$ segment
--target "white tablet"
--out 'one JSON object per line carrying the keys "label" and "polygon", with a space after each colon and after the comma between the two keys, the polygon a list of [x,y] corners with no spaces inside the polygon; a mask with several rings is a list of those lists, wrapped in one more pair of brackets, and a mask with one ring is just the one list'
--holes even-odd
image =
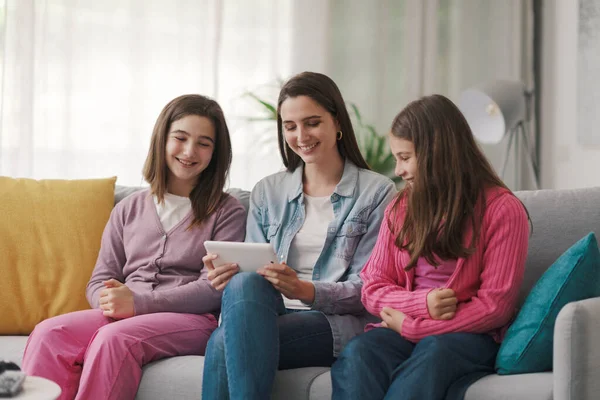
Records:
{"label": "white tablet", "polygon": [[215,241],[205,241],[204,244],[207,252],[218,255],[218,258],[212,262],[215,267],[230,263],[235,263],[239,265],[240,271],[247,272],[254,272],[258,269],[270,263],[277,263],[278,259],[270,243],[253,243],[237,242]]}

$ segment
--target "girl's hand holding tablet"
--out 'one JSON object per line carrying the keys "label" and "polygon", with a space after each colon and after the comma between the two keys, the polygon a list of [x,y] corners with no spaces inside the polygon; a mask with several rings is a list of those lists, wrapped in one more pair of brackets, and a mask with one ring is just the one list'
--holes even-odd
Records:
{"label": "girl's hand holding tablet", "polygon": [[310,282],[298,279],[296,271],[283,262],[282,264],[275,263],[269,264],[257,270],[257,273],[264,277],[281,293],[289,299],[296,299],[302,301],[303,303],[310,304],[314,302],[315,294],[315,290],[314,285]]}
{"label": "girl's hand holding tablet", "polygon": [[202,259],[205,267],[209,271],[207,276],[213,287],[217,290],[222,291],[234,275],[240,271],[240,269],[238,265],[234,263],[223,264],[223,265],[216,267],[213,264],[213,260],[217,259],[218,255],[209,253]]}

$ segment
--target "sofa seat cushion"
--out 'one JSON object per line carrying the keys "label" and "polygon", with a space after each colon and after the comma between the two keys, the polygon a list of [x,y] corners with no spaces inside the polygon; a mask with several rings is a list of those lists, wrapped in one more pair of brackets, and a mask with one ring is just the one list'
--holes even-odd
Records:
{"label": "sofa seat cushion", "polygon": [[202,374],[204,363],[204,357],[200,356],[180,356],[159,360],[151,363],[143,367],[143,374],[137,394],[136,399],[182,399],[201,398],[202,382]]}
{"label": "sofa seat cushion", "polygon": [[470,386],[465,395],[464,400],[553,400],[553,374],[550,372],[538,373],[502,376],[494,374],[482,378]]}
{"label": "sofa seat cushion", "polygon": [[[142,378],[136,400],[166,399],[200,399],[201,393],[204,356],[180,356],[157,361],[144,367]],[[552,400],[553,374],[548,372],[530,374],[501,376],[497,375],[486,376],[473,384],[466,393],[465,400]],[[277,372],[272,396],[276,400],[330,400],[332,391],[329,368],[304,368]],[[27,336],[0,336],[0,358],[16,362],[21,365],[22,354],[26,344]]]}
{"label": "sofa seat cushion", "polygon": [[323,367],[310,367],[304,368],[278,371],[273,387],[272,398],[276,400],[327,400],[331,399],[332,389],[331,384],[330,369]]}
{"label": "sofa seat cushion", "polygon": [[[200,356],[180,356],[161,360],[146,365],[143,369],[143,374],[136,398],[137,400],[158,399],[201,399],[204,357]],[[331,383],[329,375],[329,368],[316,367],[288,370],[278,372],[275,379],[272,400],[323,400],[331,398]]]}
{"label": "sofa seat cushion", "polygon": [[[201,399],[202,375],[204,356],[180,356],[157,361],[144,367],[142,378],[136,400],[178,399]],[[486,376],[473,384],[467,391],[465,400],[552,400],[553,386],[553,374],[549,372],[530,374],[501,376],[497,375]],[[329,368],[304,368],[277,372],[272,396],[276,400],[330,400],[332,391]],[[26,344],[27,336],[0,336],[0,358],[7,359],[21,365],[22,354]]]}
{"label": "sofa seat cushion", "polygon": [[14,362],[20,366],[22,365],[22,360],[25,347],[27,342],[28,336],[0,336],[0,360],[6,360]]}

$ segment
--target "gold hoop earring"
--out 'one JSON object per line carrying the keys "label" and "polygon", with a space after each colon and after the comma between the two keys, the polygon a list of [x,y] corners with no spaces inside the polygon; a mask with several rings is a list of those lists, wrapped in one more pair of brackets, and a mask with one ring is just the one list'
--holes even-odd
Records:
{"label": "gold hoop earring", "polygon": [[336,136],[338,141],[342,139],[343,135],[343,133],[340,129],[340,131],[338,131]]}

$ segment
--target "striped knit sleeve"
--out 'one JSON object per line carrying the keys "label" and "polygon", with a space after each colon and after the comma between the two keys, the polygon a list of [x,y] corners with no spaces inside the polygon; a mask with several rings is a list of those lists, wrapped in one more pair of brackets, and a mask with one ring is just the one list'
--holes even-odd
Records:
{"label": "striped knit sleeve", "polygon": [[422,289],[414,291],[407,290],[406,274],[402,262],[402,252],[395,244],[395,239],[388,225],[388,218],[394,204],[393,201],[387,208],[384,219],[381,224],[376,244],[367,263],[360,274],[363,281],[361,297],[364,307],[372,314],[379,317],[383,307],[390,307],[403,312],[413,318],[430,318],[426,300],[427,294],[433,289]]}
{"label": "striped knit sleeve", "polygon": [[476,295],[467,302],[459,304],[454,318],[450,320],[437,320],[407,317],[402,324],[402,336],[411,341],[416,342],[427,336],[456,332],[485,333],[503,326],[509,322],[513,314],[523,277],[528,245],[529,228],[526,213],[520,201],[513,194],[505,194],[488,206],[483,224],[480,245],[484,246],[480,279],[481,285]]}

